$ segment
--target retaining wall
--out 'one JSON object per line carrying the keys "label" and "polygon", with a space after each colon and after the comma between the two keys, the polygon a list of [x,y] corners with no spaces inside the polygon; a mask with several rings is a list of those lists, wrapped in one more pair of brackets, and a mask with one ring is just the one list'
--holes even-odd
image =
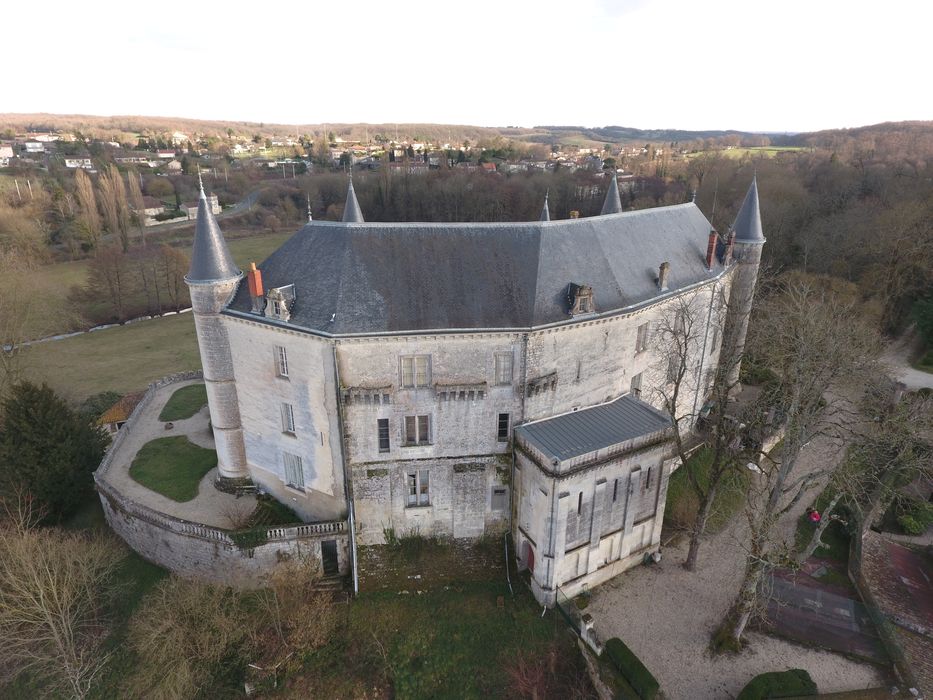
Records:
{"label": "retaining wall", "polygon": [[240,547],[227,531],[167,515],[127,498],[106,481],[106,477],[115,455],[134,428],[136,420],[149,405],[158,389],[170,384],[201,378],[201,371],[195,371],[166,377],[152,384],[125,424],[116,435],[94,476],[96,486],[108,524],[132,549],[146,559],[182,576],[196,578],[210,582],[245,587],[259,587],[277,566],[296,557],[308,557],[323,566],[322,542],[336,541],[338,570],[342,576],[350,572],[349,536],[346,521],[337,521],[268,528],[259,540],[264,542],[252,547]]}

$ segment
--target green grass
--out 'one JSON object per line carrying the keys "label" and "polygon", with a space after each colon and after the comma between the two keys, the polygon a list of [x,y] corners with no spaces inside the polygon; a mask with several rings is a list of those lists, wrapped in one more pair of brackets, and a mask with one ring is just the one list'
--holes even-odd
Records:
{"label": "green grass", "polygon": [[200,481],[217,463],[216,452],[195,445],[183,436],[156,438],[142,447],[130,467],[130,476],[140,484],[166,497],[179,502],[190,501],[196,497]]}
{"label": "green grass", "polygon": [[933,374],[933,349],[926,352],[917,359],[912,365],[915,369]]}
{"label": "green grass", "polygon": [[[288,680],[292,697],[369,697],[381,676],[395,698],[494,698],[509,696],[507,669],[515,665],[516,655],[523,651],[541,659],[550,644],[556,644],[558,662],[573,670],[583,665],[573,637],[557,613],[550,611],[542,619],[541,609],[526,589],[517,585],[513,599],[503,582],[486,582],[435,590],[419,595],[400,596],[395,592],[362,594],[350,606],[345,627],[338,631],[331,643],[308,658],[300,677]],[[497,607],[497,596],[503,596],[504,607]],[[383,691],[375,697],[388,696]]]}
{"label": "green grass", "polygon": [[[706,447],[702,447],[693,454],[687,465],[681,467],[670,477],[665,514],[665,520],[668,525],[682,529],[691,527],[699,507],[699,499],[688,479],[687,469],[693,469],[701,486],[705,489],[709,483],[709,470],[713,452]],[[740,466],[727,471],[720,482],[707,524],[706,532],[713,533],[721,531],[731,520],[743,504],[749,478],[748,471]]]}
{"label": "green grass", "polygon": [[206,386],[202,384],[193,384],[181,388],[175,391],[165,405],[159,415],[159,420],[165,422],[187,419],[195,415],[207,402]]}
{"label": "green grass", "polygon": [[[849,535],[844,526],[837,522],[833,522],[823,531],[822,538],[823,546],[817,547],[813,556],[833,560],[845,565],[848,561],[850,540]],[[817,526],[809,520],[808,515],[804,513],[798,518],[795,535],[795,549],[799,552],[805,548]],[[817,498],[812,506],[826,519],[832,514],[824,511],[832,498],[832,493],[828,490],[824,490]],[[834,512],[842,518],[846,518],[847,512],[838,504]],[[824,578],[825,582],[832,583],[829,579]]]}
{"label": "green grass", "polygon": [[200,361],[193,319],[188,313],[85,334],[59,341],[42,343],[26,349],[24,355],[27,377],[40,382],[47,382],[55,391],[77,403],[102,391],[115,391],[122,394],[145,389],[150,382],[170,374],[199,369]]}

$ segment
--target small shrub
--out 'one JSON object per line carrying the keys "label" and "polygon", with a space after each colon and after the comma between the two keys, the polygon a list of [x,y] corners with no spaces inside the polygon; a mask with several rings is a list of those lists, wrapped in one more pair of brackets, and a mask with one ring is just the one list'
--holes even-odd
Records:
{"label": "small shrub", "polygon": [[659,689],[659,684],[651,672],[647,669],[633,652],[619,638],[612,638],[606,642],[603,653],[615,666],[626,679],[642,700],[651,700],[657,696]]}
{"label": "small shrub", "polygon": [[897,521],[904,533],[909,535],[916,536],[922,535],[926,529],[918,520],[909,514],[898,516]]}
{"label": "small shrub", "polygon": [[800,669],[791,669],[783,672],[773,672],[761,674],[752,679],[738,695],[737,700],[763,700],[771,698],[781,698],[814,695],[818,692],[817,686],[812,680],[807,671]]}

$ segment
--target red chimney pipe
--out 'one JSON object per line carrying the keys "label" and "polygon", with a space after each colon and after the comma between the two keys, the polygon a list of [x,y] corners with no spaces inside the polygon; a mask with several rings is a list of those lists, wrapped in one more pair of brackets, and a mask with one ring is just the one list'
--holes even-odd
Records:
{"label": "red chimney pipe", "polygon": [[718,235],[715,229],[711,229],[709,234],[707,254],[706,255],[706,265],[709,270],[712,270],[718,238]]}
{"label": "red chimney pipe", "polygon": [[256,266],[255,262],[250,262],[250,269],[248,272],[248,284],[249,292],[251,297],[262,297],[264,293],[261,271]]}
{"label": "red chimney pipe", "polygon": [[733,260],[734,248],[736,238],[736,234],[734,230],[732,230],[729,235],[725,253],[724,258],[724,266],[730,265]]}

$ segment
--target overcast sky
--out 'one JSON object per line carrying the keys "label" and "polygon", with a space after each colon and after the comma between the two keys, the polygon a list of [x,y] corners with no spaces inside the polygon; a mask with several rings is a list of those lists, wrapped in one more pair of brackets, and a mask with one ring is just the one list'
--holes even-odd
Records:
{"label": "overcast sky", "polygon": [[933,4],[927,0],[844,1],[828,0],[571,0],[553,1],[473,0],[466,2],[268,0],[248,4],[166,0],[156,3],[55,0],[38,4],[18,2],[5,9],[0,54],[4,59],[0,112],[44,112],[99,115],[132,114],[282,123],[425,122],[495,126],[568,125],[766,131],[804,131],[912,119],[933,119],[931,35]]}

